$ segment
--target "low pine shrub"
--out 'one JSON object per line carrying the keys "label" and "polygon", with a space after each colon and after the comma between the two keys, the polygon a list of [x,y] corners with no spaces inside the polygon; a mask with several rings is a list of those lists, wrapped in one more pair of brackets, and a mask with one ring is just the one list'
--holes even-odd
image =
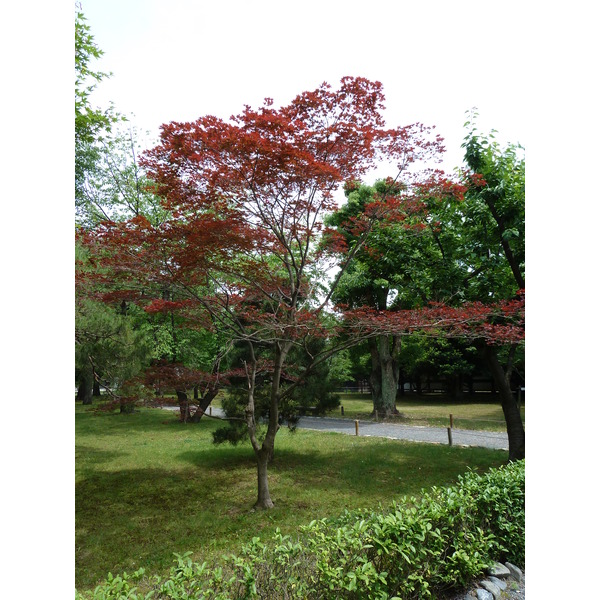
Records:
{"label": "low pine shrub", "polygon": [[189,554],[178,555],[168,577],[146,577],[142,569],[129,576],[110,577],[88,595],[77,593],[77,600],[134,600],[195,598],[216,600],[235,599],[370,599],[381,600],[435,598],[438,594],[467,585],[495,560],[508,560],[524,568],[524,461],[518,461],[480,475],[470,472],[461,477],[457,485],[449,488],[434,488],[419,498],[404,498],[384,512],[376,513],[364,510],[348,511],[336,518],[314,521],[302,528],[298,537],[284,536],[278,531],[268,545],[256,537],[243,547],[239,555],[225,555],[219,565],[193,563]]}

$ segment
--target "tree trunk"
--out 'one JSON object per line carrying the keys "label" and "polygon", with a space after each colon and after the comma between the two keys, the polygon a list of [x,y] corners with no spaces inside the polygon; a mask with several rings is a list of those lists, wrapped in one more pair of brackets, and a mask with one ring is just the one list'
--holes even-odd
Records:
{"label": "tree trunk", "polygon": [[256,454],[258,482],[258,496],[254,507],[260,509],[269,509],[274,507],[274,504],[270,497],[268,482],[268,464],[270,460],[270,454],[272,455],[268,448],[265,448],[263,443],[263,448]]}
{"label": "tree trunk", "polygon": [[463,398],[462,385],[462,379],[460,375],[450,375],[447,380],[448,386],[448,392],[450,397],[455,400],[459,400]]}
{"label": "tree trunk", "polygon": [[[216,389],[208,389],[202,397],[198,402],[198,406],[194,412],[189,418],[189,421],[193,423],[198,423],[202,417],[205,413],[212,401],[216,397],[218,390]],[[197,399],[197,392],[195,392],[195,399]]]}
{"label": "tree trunk", "polygon": [[396,399],[398,387],[399,373],[396,358],[397,337],[383,335],[368,339],[371,353],[372,367],[370,379],[373,397],[373,409],[382,415],[387,416],[398,413],[396,406]]}
{"label": "tree trunk", "polygon": [[91,370],[85,369],[81,371],[77,395],[77,400],[82,402],[85,405],[92,405],[93,385],[93,376]]}
{"label": "tree trunk", "polygon": [[254,401],[256,362],[253,346],[249,342],[249,347],[252,358],[252,370],[247,373],[249,390],[246,417],[250,439],[256,457],[257,467],[258,497],[254,507],[258,509],[268,509],[273,508],[274,504],[270,497],[268,482],[268,465],[273,456],[275,439],[279,427],[279,408],[282,368],[291,347],[291,342],[284,343],[276,342],[274,346],[274,360],[272,376],[268,427],[263,443],[259,444],[256,433],[256,424],[254,412]]}
{"label": "tree trunk", "polygon": [[180,421],[184,422],[188,421],[191,415],[190,410],[189,403],[186,392],[180,390],[176,390],[177,397],[180,408]]}
{"label": "tree trunk", "polygon": [[525,433],[519,409],[515,398],[510,387],[509,376],[505,371],[498,359],[497,352],[493,346],[486,346],[480,348],[487,362],[493,376],[495,385],[498,390],[506,423],[509,442],[509,460],[511,461],[525,458]]}

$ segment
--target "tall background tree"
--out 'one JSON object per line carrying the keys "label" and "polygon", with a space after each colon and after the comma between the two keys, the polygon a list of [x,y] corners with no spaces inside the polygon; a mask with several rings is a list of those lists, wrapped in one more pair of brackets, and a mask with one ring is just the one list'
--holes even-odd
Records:
{"label": "tall background tree", "polygon": [[[374,225],[352,264],[343,275],[334,298],[338,302],[354,308],[367,306],[377,311],[393,311],[417,308],[433,301],[441,301],[451,296],[457,274],[453,264],[447,260],[442,247],[432,231],[435,226],[431,218],[432,209],[441,203],[452,205],[462,198],[463,187],[450,184],[443,189],[426,185],[418,189],[411,217],[398,222],[381,221]],[[369,379],[373,401],[373,410],[386,417],[397,413],[396,402],[400,372],[399,358],[402,341],[399,335],[382,334],[368,338],[371,366]],[[383,197],[401,198],[404,191],[402,183],[390,181],[377,181],[373,187],[352,183],[346,186],[347,203],[327,218],[327,224],[335,229],[336,236],[342,235],[347,246],[352,247],[356,242],[353,223],[364,215],[372,203]]]}
{"label": "tall background tree", "polygon": [[[466,297],[484,300],[512,298],[525,289],[525,162],[523,149],[520,145],[510,144],[503,148],[494,140],[494,132],[484,136],[477,131],[476,114],[472,114],[472,119],[466,122],[468,132],[464,143],[466,168],[464,176],[469,185],[463,211],[465,238],[463,259],[468,267],[465,290]],[[509,454],[511,459],[523,458],[525,454],[525,432],[516,399],[511,388],[511,382],[517,358],[523,361],[520,345],[514,344],[506,347],[501,352],[498,346],[488,345],[478,340],[477,345],[492,374],[500,396],[509,436]]]}
{"label": "tall background tree", "polygon": [[[524,236],[525,166],[522,147],[510,144],[503,149],[494,141],[493,132],[486,136],[477,132],[474,113],[473,120],[466,123],[468,130],[463,146],[465,150],[465,168],[461,171],[464,199],[452,185],[422,187],[412,218],[416,223],[377,223],[370,231],[352,265],[343,274],[335,298],[354,308],[363,307],[387,316],[393,322],[393,313],[441,302],[448,307],[461,307],[473,301],[486,304],[515,299],[524,288]],[[449,389],[455,396],[461,393],[461,375],[466,375],[482,360],[490,371],[501,399],[507,425],[511,458],[524,457],[524,430],[514,392],[514,372],[517,362],[524,373],[522,343],[518,337],[510,344],[488,344],[489,340],[468,336],[468,341],[423,338],[407,341],[403,331],[393,336],[383,328],[381,334],[368,336],[371,361],[370,382],[375,410],[386,415],[396,412],[395,405],[401,368],[410,369],[417,379],[428,373],[447,380]],[[346,242],[339,257],[343,264],[345,248],[355,243],[352,232],[354,223],[378,197],[403,193],[399,182],[379,181],[372,187],[354,183],[346,188],[347,203],[329,217],[328,222]],[[402,344],[409,346],[402,356]]]}

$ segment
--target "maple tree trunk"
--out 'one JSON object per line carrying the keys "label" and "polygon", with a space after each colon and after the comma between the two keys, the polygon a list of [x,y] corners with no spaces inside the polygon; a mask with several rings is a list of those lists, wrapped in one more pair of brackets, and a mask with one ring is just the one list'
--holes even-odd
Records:
{"label": "maple tree trunk", "polygon": [[[257,500],[254,507],[258,509],[268,509],[273,508],[274,504],[270,496],[268,481],[268,464],[273,459],[275,438],[280,426],[278,420],[279,414],[280,386],[283,365],[291,347],[291,343],[275,343],[275,354],[272,375],[268,428],[263,443],[259,446],[257,438],[254,417],[254,376],[249,389],[249,401],[247,409],[247,416],[250,438],[255,453],[257,465],[257,477],[258,491]],[[255,359],[253,370],[255,374],[256,365]]]}
{"label": "maple tree trunk", "polygon": [[371,353],[372,367],[370,378],[373,400],[373,409],[380,415],[387,416],[397,413],[396,404],[396,398],[398,386],[399,375],[399,371],[395,357],[397,339],[392,337],[391,345],[389,336],[385,335],[381,335],[374,338],[369,338],[369,345]]}
{"label": "maple tree trunk", "polygon": [[498,359],[496,348],[489,346],[485,346],[482,350],[492,374],[494,382],[500,395],[501,403],[506,423],[509,442],[509,461],[517,460],[525,458],[525,433],[518,405],[510,387],[508,377]]}
{"label": "maple tree trunk", "polygon": [[256,457],[257,461],[258,491],[258,496],[255,504],[255,508],[264,509],[269,509],[274,507],[274,504],[271,499],[269,491],[268,480],[268,464],[270,460],[270,454],[268,448],[263,447]]}

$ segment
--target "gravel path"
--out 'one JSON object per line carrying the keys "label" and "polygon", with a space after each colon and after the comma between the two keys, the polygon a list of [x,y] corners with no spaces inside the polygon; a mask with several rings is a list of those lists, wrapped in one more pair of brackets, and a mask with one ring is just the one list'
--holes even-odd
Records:
{"label": "gravel path", "polygon": [[[437,427],[417,426],[369,421],[359,421],[359,436],[382,437],[386,438],[448,445],[449,441],[447,428]],[[477,446],[495,449],[503,449],[508,450],[508,436],[505,432],[475,431],[452,428],[452,444],[460,446]],[[302,417],[297,424],[300,428],[343,433],[356,436],[356,429],[354,420],[323,417]]]}

